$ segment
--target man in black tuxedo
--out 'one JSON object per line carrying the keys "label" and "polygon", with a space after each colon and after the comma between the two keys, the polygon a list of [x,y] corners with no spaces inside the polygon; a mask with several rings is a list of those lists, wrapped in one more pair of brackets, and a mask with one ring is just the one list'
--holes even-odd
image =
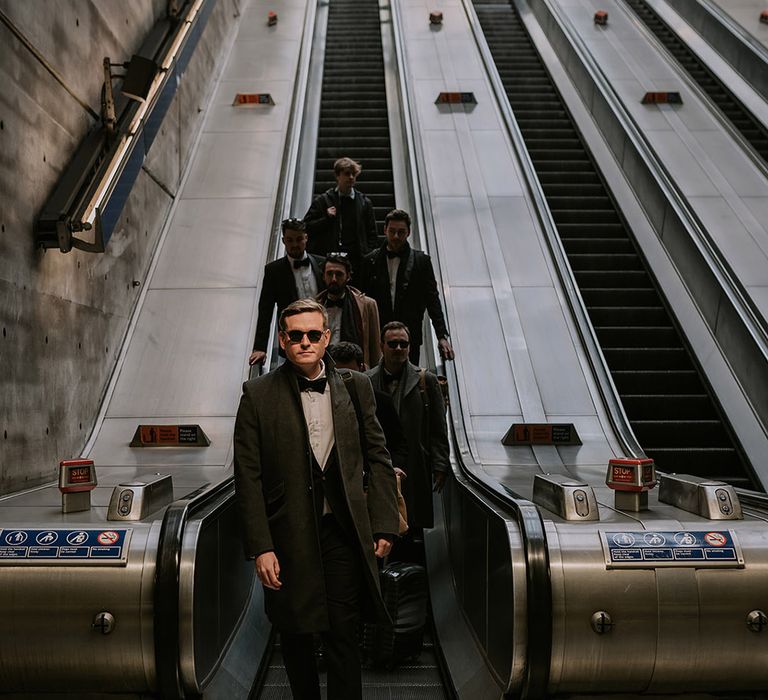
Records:
{"label": "man in black tuxedo", "polygon": [[429,315],[437,337],[441,356],[445,360],[453,360],[454,352],[449,339],[431,259],[426,253],[413,249],[409,244],[411,220],[407,212],[396,209],[388,213],[385,219],[385,229],[386,243],[368,255],[364,260],[361,289],[377,302],[382,327],[391,321],[400,321],[408,327],[410,338],[409,360],[418,366],[420,349],[422,342],[422,325],[425,309]]}
{"label": "man in black tuxedo", "polygon": [[265,266],[258,308],[258,317],[253,350],[249,358],[249,365],[262,364],[266,357],[270,325],[273,309],[276,304],[278,318],[284,308],[294,301],[304,298],[313,298],[325,287],[322,274],[324,258],[306,253],[307,241],[306,227],[302,220],[295,218],[288,218],[281,223],[282,239],[286,252],[285,256]]}
{"label": "man in black tuxedo", "polygon": [[[330,336],[325,308],[313,299],[302,299],[289,305],[281,314],[279,340],[287,361],[272,371],[245,383],[234,429],[234,468],[236,495],[246,556],[254,560],[257,575],[265,589],[265,606],[268,617],[280,633],[283,658],[294,699],[320,700],[320,687],[312,634],[322,635],[328,676],[328,697],[337,700],[361,700],[362,685],[357,636],[361,607],[381,625],[389,620],[380,591],[376,557],[387,557],[398,528],[395,476],[376,414],[371,382],[362,374],[351,372],[359,407],[360,427],[350,391],[325,352]],[[363,483],[364,464],[367,468],[367,492]],[[365,456],[359,433],[365,433]]]}
{"label": "man in black tuxedo", "polygon": [[308,250],[312,253],[324,256],[333,251],[342,251],[348,253],[353,270],[359,270],[362,257],[377,247],[378,243],[373,205],[368,197],[354,187],[362,169],[360,164],[350,158],[344,157],[338,159],[334,164],[334,174],[337,184],[315,198],[304,218],[309,238]]}

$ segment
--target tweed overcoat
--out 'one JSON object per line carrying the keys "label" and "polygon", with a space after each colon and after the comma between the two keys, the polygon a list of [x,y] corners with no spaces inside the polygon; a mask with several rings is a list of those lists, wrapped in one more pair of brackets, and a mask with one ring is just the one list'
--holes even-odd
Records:
{"label": "tweed overcoat", "polygon": [[[265,606],[268,617],[279,629],[296,634],[328,630],[326,598],[312,488],[312,455],[295,372],[289,362],[275,370],[245,383],[235,425],[234,442],[234,462],[237,503],[240,512],[246,556],[253,557],[273,549],[280,563],[282,587],[278,592],[265,588]],[[332,404],[335,444],[346,500],[354,526],[368,592],[366,610],[382,621],[388,620],[379,589],[379,575],[374,553],[374,534],[398,534],[398,523],[395,478],[381,428],[375,416],[375,402],[370,381],[362,374],[353,372],[368,444],[369,473],[367,499],[363,489],[363,462],[356,414],[348,392],[327,354],[324,360]]]}

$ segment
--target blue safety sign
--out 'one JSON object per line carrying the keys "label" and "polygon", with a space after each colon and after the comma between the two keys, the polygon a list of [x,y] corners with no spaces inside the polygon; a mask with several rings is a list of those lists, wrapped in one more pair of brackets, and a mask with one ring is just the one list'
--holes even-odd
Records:
{"label": "blue safety sign", "polygon": [[95,529],[0,529],[0,565],[33,563],[46,565],[60,563],[99,563],[126,564],[131,529],[119,529],[105,528]]}
{"label": "blue safety sign", "polygon": [[600,532],[607,568],[649,568],[674,566],[691,567],[743,567],[744,563],[740,548],[734,532],[730,530],[692,531],[685,530],[675,531],[633,531]]}

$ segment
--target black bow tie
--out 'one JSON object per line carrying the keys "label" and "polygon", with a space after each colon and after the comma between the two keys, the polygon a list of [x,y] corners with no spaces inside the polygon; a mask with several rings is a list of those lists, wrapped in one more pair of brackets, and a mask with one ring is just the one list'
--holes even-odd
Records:
{"label": "black bow tie", "polygon": [[326,308],[332,308],[334,307],[343,308],[344,304],[344,297],[337,299],[333,299],[327,298],[325,304]]}
{"label": "black bow tie", "polygon": [[301,376],[297,376],[299,391],[314,391],[322,394],[325,390],[327,382],[327,378],[323,377],[313,380],[309,380]]}
{"label": "black bow tie", "polygon": [[300,260],[293,260],[293,268],[298,269],[302,267],[310,267],[310,259],[307,257]]}
{"label": "black bow tie", "polygon": [[399,374],[391,374],[387,372],[384,372],[382,378],[384,384],[391,384],[392,382],[400,380],[402,376],[402,372]]}
{"label": "black bow tie", "polygon": [[399,258],[403,258],[407,254],[407,250],[395,251],[386,250],[387,257],[388,259]]}

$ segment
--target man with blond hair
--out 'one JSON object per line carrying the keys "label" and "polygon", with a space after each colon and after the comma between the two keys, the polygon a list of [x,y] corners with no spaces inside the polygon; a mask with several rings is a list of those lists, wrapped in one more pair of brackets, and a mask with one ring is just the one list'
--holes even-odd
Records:
{"label": "man with blond hair", "polygon": [[[314,652],[313,633],[322,635],[328,676],[328,697],[337,700],[359,700],[362,696],[361,668],[356,639],[361,607],[374,614],[376,620],[386,625],[388,618],[380,592],[376,559],[387,556],[398,529],[395,477],[380,426],[375,416],[375,402],[370,380],[358,373],[351,373],[359,405],[361,428],[350,394],[326,351],[330,335],[325,308],[313,299],[301,299],[286,307],[280,317],[279,341],[287,361],[273,371],[245,383],[234,431],[234,462],[237,503],[240,514],[246,555],[255,561],[256,574],[264,587],[266,613],[281,635],[281,649],[294,698],[320,699],[319,677]],[[367,493],[363,488],[363,472],[367,472]],[[360,432],[365,434],[365,448],[361,447]]]}

